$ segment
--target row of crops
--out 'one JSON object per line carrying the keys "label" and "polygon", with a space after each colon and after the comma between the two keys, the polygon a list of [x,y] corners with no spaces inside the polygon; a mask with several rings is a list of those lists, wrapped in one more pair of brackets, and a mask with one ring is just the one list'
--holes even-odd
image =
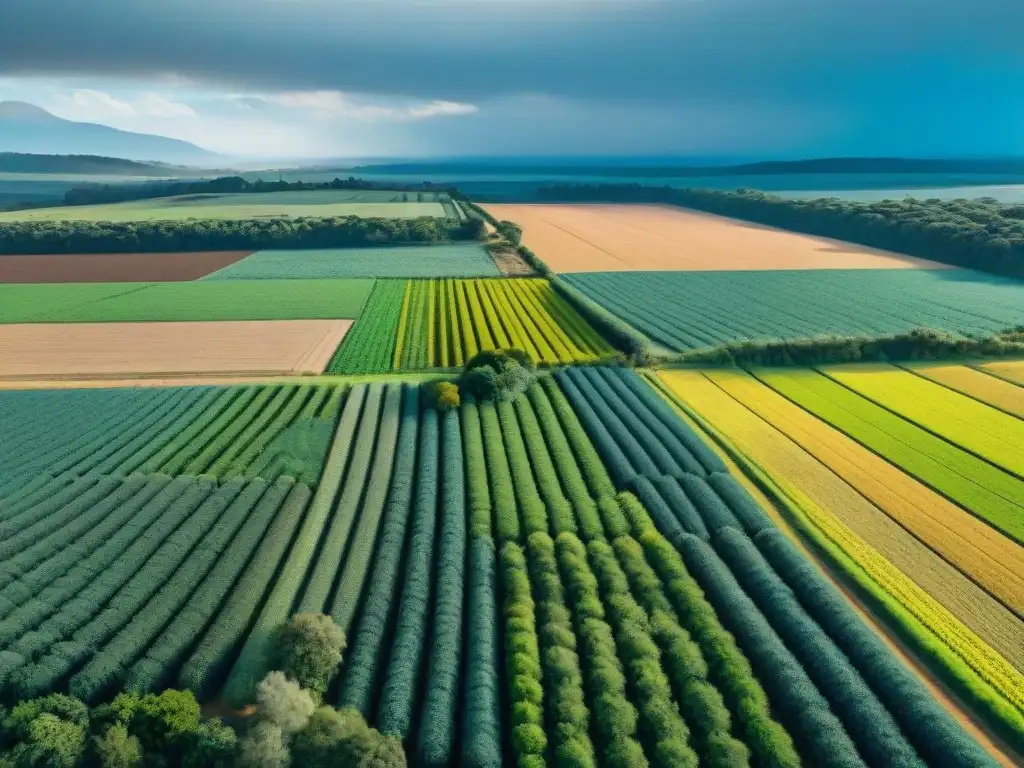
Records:
{"label": "row of crops", "polygon": [[327,370],[337,373],[378,373],[392,371],[460,368],[479,351],[513,348],[525,350],[538,364],[549,365],[596,361],[613,357],[613,349],[546,281],[538,279],[440,280],[378,281],[359,321],[348,334]]}
{"label": "row of crops", "polygon": [[[658,377],[688,411],[731,448],[750,473],[760,478],[787,510],[790,521],[828,555],[868,601],[967,700],[1013,743],[1020,744],[1024,719],[1024,628],[1021,597],[1024,592],[1024,550],[1001,522],[1019,518],[1019,512],[985,517],[974,496],[1003,504],[1018,503],[1019,492],[1005,490],[1019,479],[839,384],[839,378],[896,405],[900,393],[924,387],[931,397],[946,400],[947,411],[928,414],[933,420],[946,416],[955,425],[959,411],[970,412],[983,404],[947,389],[945,394],[928,391],[934,385],[908,371],[872,368],[856,374],[846,367],[816,371],[676,371],[661,372]],[[987,418],[1000,425],[1005,414],[991,408]],[[883,380],[893,387],[882,391]]]}
{"label": "row of crops", "polygon": [[827,270],[588,273],[559,277],[667,349],[679,352],[743,340],[802,339],[825,335],[878,335],[904,333],[920,326],[981,336],[994,334],[1019,325],[1024,314],[1024,291],[1019,282],[964,270]]}
{"label": "row of crops", "polygon": [[[439,411],[420,386],[396,383],[365,383],[330,389],[311,412],[309,392],[297,410],[329,422],[321,469],[307,483],[285,469],[269,478],[254,468],[269,466],[258,449],[244,472],[229,471],[263,432],[251,421],[228,441],[234,454],[210,474],[150,471],[63,470],[77,490],[53,502],[17,473],[0,500],[0,524],[8,534],[31,529],[38,534],[0,543],[0,693],[17,698],[59,689],[96,702],[123,688],[144,691],[179,685],[234,706],[252,702],[255,685],[273,665],[274,631],[295,612],[326,612],[348,635],[345,664],[324,698],[360,710],[377,729],[400,737],[415,765],[744,766],[987,766],[993,762],[807,560],[698,432],[644,378],[623,369],[584,367],[544,376],[513,400],[483,403],[466,396],[458,409]],[[37,429],[51,447],[94,424],[94,447],[115,412],[133,421],[163,405],[213,405],[234,392],[221,411],[239,420],[253,402],[233,404],[252,390],[264,412],[285,391],[295,400],[302,387],[31,392],[34,408],[0,397],[0,409],[19,417],[17,434]],[[89,402],[95,415],[58,434],[58,426]],[[39,447],[30,468],[41,474],[51,454]],[[150,454],[168,454],[178,433]]]}

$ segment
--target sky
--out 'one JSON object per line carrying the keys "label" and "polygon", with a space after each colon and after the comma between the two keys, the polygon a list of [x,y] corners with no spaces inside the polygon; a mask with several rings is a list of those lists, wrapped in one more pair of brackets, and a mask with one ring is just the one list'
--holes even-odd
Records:
{"label": "sky", "polygon": [[958,156],[1024,155],[1024,0],[206,0],[0,0],[0,98],[32,102],[66,118],[184,139],[221,154],[264,158],[644,155],[709,156],[748,159],[851,155]]}

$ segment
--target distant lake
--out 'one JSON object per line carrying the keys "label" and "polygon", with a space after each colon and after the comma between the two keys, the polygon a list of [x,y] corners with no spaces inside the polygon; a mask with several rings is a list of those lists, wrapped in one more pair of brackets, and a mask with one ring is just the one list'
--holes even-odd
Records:
{"label": "distant lake", "polygon": [[1024,184],[992,185],[890,189],[818,190],[778,191],[779,196],[796,199],[809,199],[825,197],[832,197],[861,202],[867,202],[911,197],[919,199],[937,198],[942,200],[965,199],[974,199],[982,197],[989,197],[1005,203],[1024,203]]}

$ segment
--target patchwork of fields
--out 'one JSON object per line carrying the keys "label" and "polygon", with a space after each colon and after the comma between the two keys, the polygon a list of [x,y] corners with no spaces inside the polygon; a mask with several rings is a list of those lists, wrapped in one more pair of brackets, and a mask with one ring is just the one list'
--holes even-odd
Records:
{"label": "patchwork of fields", "polygon": [[105,204],[43,208],[0,213],[0,221],[148,221],[202,219],[241,219],[351,216],[392,218],[441,217],[459,217],[447,194],[366,190],[302,190],[281,192],[215,194],[206,193]]}
{"label": "patchwork of fields", "polygon": [[943,268],[942,264],[838,241],[779,230],[755,224],[668,206],[636,205],[486,205],[487,210],[499,220],[511,220],[523,228],[523,240],[556,273],[655,271],[875,269]]}
{"label": "patchwork of fields", "polygon": [[460,368],[480,350],[520,348],[539,364],[550,365],[593,361],[614,356],[614,350],[583,318],[542,279],[507,279],[503,280],[443,280],[379,281],[361,317],[328,369],[338,373],[373,373],[389,371]]}
{"label": "patchwork of fields", "polygon": [[660,345],[677,352],[748,340],[803,339],[826,335],[872,335],[902,333],[921,326],[973,335],[997,333],[1024,323],[1024,283],[964,270],[819,270],[797,271],[592,273],[560,277]]}
{"label": "patchwork of fields", "polygon": [[[574,764],[596,766],[619,754],[628,765],[903,765],[984,766],[997,765],[807,561],[712,449],[644,378],[624,369],[583,367],[543,376],[524,394],[497,404],[465,398],[457,410],[438,411],[418,386],[398,383],[57,391],[0,393],[1,451],[18,459],[0,467],[0,552],[0,690],[26,697],[60,689],[94,702],[125,686],[140,692],[176,684],[235,706],[251,701],[254,686],[271,666],[273,630],[294,611],[324,611],[349,634],[344,667],[326,698],[357,709],[376,727],[403,740],[414,764],[504,765],[528,766],[549,764],[550,755],[572,755]],[[992,690],[1011,692],[1020,673],[956,618],[931,604],[928,618],[956,631],[939,636],[963,653],[982,654]]]}
{"label": "patchwork of fields", "polygon": [[[0,694],[4,704],[59,691],[99,704],[119,693],[184,688],[220,710],[245,708],[276,659],[277,629],[295,613],[326,613],[346,634],[345,660],[324,694],[324,703],[355,708],[376,728],[401,740],[411,766],[749,768],[984,767],[1022,763],[1024,743],[1024,362],[855,364],[799,368],[629,370],[638,346],[601,306],[645,335],[655,351],[686,351],[732,342],[901,332],[923,326],[982,336],[1024,323],[1024,284],[673,209],[623,206],[491,206],[492,213],[524,225],[524,241],[552,266],[563,282],[502,276],[482,245],[117,256],[0,257],[0,378],[13,387],[39,378],[48,389],[0,390]],[[440,387],[480,351],[520,348],[539,365],[537,376],[487,402]],[[290,216],[348,205],[457,209],[446,196],[404,203],[391,193],[340,191],[258,196]],[[213,195],[103,207],[227,217],[254,196]],[[131,387],[68,387],[70,377],[123,380]],[[183,375],[190,386],[153,385]],[[266,381],[227,384],[260,373]]]}
{"label": "patchwork of fields", "polygon": [[206,276],[206,280],[305,279],[342,278],[433,277],[498,277],[499,271],[487,250],[480,244],[449,244],[429,246],[397,246],[377,248],[323,249],[292,251],[259,251],[244,259]]}

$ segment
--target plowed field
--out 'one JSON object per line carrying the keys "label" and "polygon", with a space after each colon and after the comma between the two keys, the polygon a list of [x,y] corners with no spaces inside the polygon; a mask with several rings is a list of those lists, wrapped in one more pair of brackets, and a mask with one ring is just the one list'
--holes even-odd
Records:
{"label": "plowed field", "polygon": [[195,280],[231,265],[249,255],[251,251],[213,251],[215,252],[84,254],[0,256],[0,283],[92,283],[115,282],[166,282]]}
{"label": "plowed field", "polygon": [[123,323],[73,324],[58,325],[30,324],[0,326],[0,377],[32,377],[150,375],[232,373],[321,373],[351,324],[347,319],[295,321]]}
{"label": "plowed field", "polygon": [[933,262],[819,237],[803,235],[736,220],[669,207],[624,205],[487,205],[487,209],[498,219],[513,221],[523,228],[523,241],[557,273],[596,272],[642,270],[655,271],[817,269],[891,269],[942,268]]}

